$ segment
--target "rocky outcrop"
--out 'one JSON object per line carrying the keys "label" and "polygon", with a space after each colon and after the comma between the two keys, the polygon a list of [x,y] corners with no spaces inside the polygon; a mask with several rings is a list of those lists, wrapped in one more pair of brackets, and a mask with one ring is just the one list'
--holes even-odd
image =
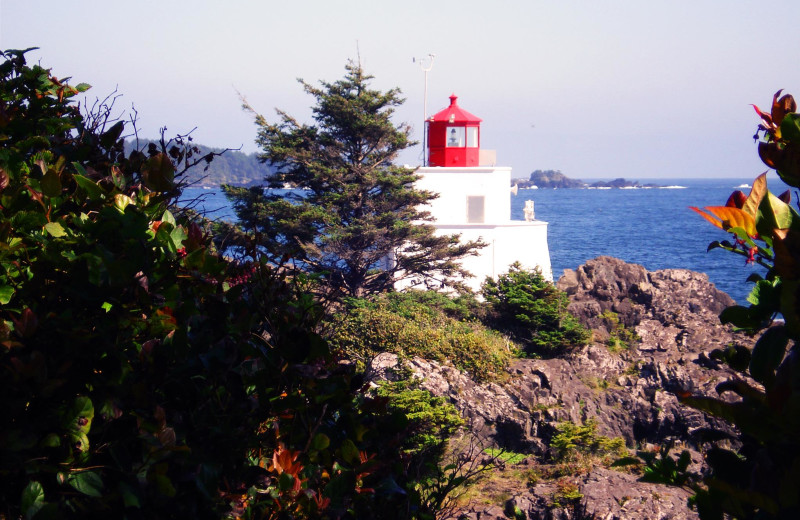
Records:
{"label": "rocky outcrop", "polygon": [[[715,395],[716,383],[740,376],[712,359],[708,352],[734,343],[751,346],[752,340],[719,323],[718,313],[734,301],[709,283],[705,275],[684,270],[645,271],[644,267],[608,257],[600,257],[564,274],[557,286],[569,294],[571,311],[594,332],[595,342],[569,359],[517,359],[510,365],[506,381],[480,385],[455,368],[420,359],[405,362],[422,386],[434,394],[446,397],[458,408],[475,432],[510,451],[531,454],[530,465],[549,461],[548,445],[558,423],[568,421],[579,424],[591,418],[597,421],[599,434],[623,438],[629,447],[676,440],[696,449],[703,443],[702,433],[710,429],[734,433],[729,425],[680,404],[675,392]],[[686,506],[686,493],[672,488],[638,482],[636,476],[598,467],[575,477],[573,483],[584,498],[579,505],[598,518],[620,519],[659,518],[696,518]],[[508,507],[527,518],[575,518],[574,514],[553,500],[552,480],[518,491],[504,504],[494,504],[508,514]],[[375,380],[391,378],[399,361],[393,354],[382,354],[373,361],[368,376]],[[641,338],[626,349],[611,351],[605,343],[622,326]],[[500,518],[484,506],[464,509],[464,518]],[[699,464],[702,458],[694,451],[694,461]]]}

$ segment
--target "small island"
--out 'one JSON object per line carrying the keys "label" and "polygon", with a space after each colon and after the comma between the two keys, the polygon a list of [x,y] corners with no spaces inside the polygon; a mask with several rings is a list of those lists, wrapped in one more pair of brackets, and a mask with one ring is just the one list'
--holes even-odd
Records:
{"label": "small island", "polygon": [[518,185],[519,189],[532,188],[549,188],[558,189],[573,188],[596,189],[608,189],[612,188],[625,189],[648,188],[659,188],[663,186],[651,183],[642,184],[637,181],[631,181],[623,178],[619,178],[608,181],[603,180],[592,183],[591,184],[578,179],[573,179],[568,177],[558,170],[534,170],[528,179],[512,179],[512,183]]}

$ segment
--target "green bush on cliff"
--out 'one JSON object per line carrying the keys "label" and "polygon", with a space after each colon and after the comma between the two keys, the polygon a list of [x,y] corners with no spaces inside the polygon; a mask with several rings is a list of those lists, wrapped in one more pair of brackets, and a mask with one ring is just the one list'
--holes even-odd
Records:
{"label": "green bush on cliff", "polygon": [[405,423],[405,435],[402,441],[402,449],[405,453],[416,456],[422,456],[434,460],[441,455],[447,440],[464,422],[455,407],[443,398],[434,396],[428,391],[418,387],[415,380],[405,380],[382,383],[376,392],[379,396],[388,400],[388,411],[396,416],[397,420]]}
{"label": "green bush on cliff", "polygon": [[522,346],[527,355],[550,357],[566,354],[588,343],[592,335],[567,309],[569,301],[566,293],[557,289],[552,283],[546,280],[538,269],[528,270],[516,263],[509,267],[508,273],[501,275],[496,279],[487,279],[482,288],[482,293],[488,305],[484,319],[486,323],[495,329],[509,335],[515,341]]}
{"label": "green bush on cliff", "polygon": [[[486,328],[476,321],[462,321],[449,316],[439,308],[450,307],[444,300],[449,297],[435,293],[420,291],[411,291],[407,293],[389,293],[369,299],[354,299],[349,301],[349,309],[335,316],[331,324],[332,331],[331,342],[332,346],[350,358],[364,364],[381,352],[389,352],[409,357],[416,356],[441,362],[450,361],[458,368],[465,370],[478,380],[485,380],[498,377],[512,355],[512,347],[498,334]],[[454,302],[454,313],[459,314],[465,312],[465,308]]]}

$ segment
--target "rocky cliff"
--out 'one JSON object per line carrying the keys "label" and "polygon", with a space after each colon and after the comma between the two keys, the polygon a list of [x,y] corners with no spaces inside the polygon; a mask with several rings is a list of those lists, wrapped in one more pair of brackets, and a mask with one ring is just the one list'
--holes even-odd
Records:
{"label": "rocky cliff", "polygon": [[533,518],[662,519],[697,518],[687,505],[688,491],[639,481],[636,474],[616,471],[597,461],[568,465],[556,465],[550,442],[559,425],[569,423],[578,425],[596,422],[598,435],[623,438],[628,449],[676,441],[693,453],[693,469],[702,470],[702,458],[697,450],[703,445],[705,431],[718,430],[731,432],[729,426],[678,403],[676,391],[711,395],[717,383],[737,375],[711,357],[710,352],[736,343],[752,347],[752,340],[719,323],[718,313],[734,301],[712,285],[704,274],[683,270],[646,271],[644,267],[608,257],[599,257],[572,271],[566,271],[557,286],[570,295],[570,310],[595,333],[593,343],[570,359],[517,359],[510,365],[506,381],[479,385],[455,368],[420,359],[401,362],[395,355],[382,354],[373,361],[369,375],[376,380],[391,378],[399,363],[405,363],[426,390],[449,399],[465,417],[473,433],[500,448],[525,456],[510,466],[482,479],[472,500],[461,503],[454,518]]}

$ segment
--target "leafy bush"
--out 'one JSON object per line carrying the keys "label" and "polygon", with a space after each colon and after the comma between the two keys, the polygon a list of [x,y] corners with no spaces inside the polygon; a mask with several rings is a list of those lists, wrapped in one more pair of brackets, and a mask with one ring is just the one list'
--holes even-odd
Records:
{"label": "leafy bush", "polygon": [[407,481],[399,451],[384,440],[402,435],[402,427],[393,428],[384,402],[361,394],[352,372],[334,363],[327,344],[314,331],[321,309],[305,290],[314,280],[291,278],[259,262],[233,264],[215,254],[205,231],[169,205],[180,193],[180,173],[198,159],[190,148],[166,141],[126,153],[121,139],[126,124],[112,121],[111,108],[102,102],[97,111],[83,116],[71,99],[88,85],[72,87],[39,66],[28,67],[24,51],[4,51],[0,65],[0,405],[4,411],[0,432],[0,518],[128,517],[132,518],[309,517],[373,517],[381,510],[403,517],[410,501],[398,486]]}
{"label": "leafy bush", "polygon": [[394,293],[378,296],[372,299],[351,299],[347,311],[335,316],[331,325],[333,332],[330,340],[333,347],[348,357],[365,364],[380,352],[390,352],[405,356],[417,356],[441,362],[450,361],[458,368],[465,370],[478,380],[498,378],[511,356],[511,349],[500,336],[477,323],[460,321],[427,304],[432,299],[441,302],[440,297],[430,293],[417,291],[406,294]]}
{"label": "leafy bush", "polygon": [[216,490],[219,480],[239,471],[255,426],[238,353],[247,347],[233,342],[249,333],[249,320],[232,315],[239,290],[225,290],[226,264],[211,253],[198,225],[176,219],[167,207],[179,193],[177,164],[192,152],[179,146],[155,146],[125,156],[121,137],[125,124],[109,122],[110,106],[84,117],[70,100],[89,85],[70,86],[39,66],[27,67],[23,51],[6,51],[0,64],[0,295],[0,394],[5,415],[0,435],[0,516],[53,517],[75,512],[140,510],[157,516],[166,510],[187,516],[209,516],[223,507]]}
{"label": "leafy bush", "polygon": [[[713,242],[708,249],[720,248],[744,257],[746,263],[759,263],[768,269],[765,277],[752,274],[748,280],[755,284],[747,299],[749,306],[735,306],[724,309],[720,320],[759,337],[753,349],[735,345],[713,353],[714,357],[726,361],[733,369],[752,377],[756,385],[743,378],[728,379],[716,387],[717,393],[733,392],[737,399],[721,399],[684,393],[679,396],[684,403],[732,423],[741,433],[736,439],[741,447],[735,451],[726,446],[710,448],[705,455],[712,472],[700,480],[679,475],[677,480],[696,491],[694,502],[702,519],[721,519],[725,516],[763,519],[800,517],[800,323],[800,215],[792,205],[789,191],[777,196],[767,189],[766,173],[754,180],[748,197],[738,190],[732,194],[725,205],[694,209],[714,225],[730,233],[732,241]],[[757,132],[759,157],[788,185],[800,188],[800,116],[793,98],[778,91],[773,97],[771,110],[767,113],[755,107],[761,119]],[[676,480],[671,474],[667,480]]]}
{"label": "leafy bush", "polygon": [[402,451],[412,455],[422,455],[436,461],[441,454],[447,440],[464,422],[454,406],[441,397],[437,397],[408,380],[401,381],[384,383],[376,390],[379,396],[388,400],[388,412],[396,415],[396,419],[406,423]]}
{"label": "leafy bush", "polygon": [[573,460],[580,455],[602,456],[609,455],[621,455],[625,450],[624,440],[618,437],[612,438],[597,434],[597,424],[596,419],[590,418],[582,425],[578,425],[571,422],[564,422],[556,425],[556,432],[551,439],[550,446],[554,451],[556,460]]}
{"label": "leafy bush", "polygon": [[588,343],[592,335],[566,310],[569,302],[566,294],[559,290],[542,276],[540,270],[525,270],[518,262],[509,267],[509,273],[498,276],[497,280],[487,279],[482,288],[482,293],[490,307],[487,312],[486,321],[493,328],[507,334],[524,348],[526,354],[551,357],[566,354]]}

